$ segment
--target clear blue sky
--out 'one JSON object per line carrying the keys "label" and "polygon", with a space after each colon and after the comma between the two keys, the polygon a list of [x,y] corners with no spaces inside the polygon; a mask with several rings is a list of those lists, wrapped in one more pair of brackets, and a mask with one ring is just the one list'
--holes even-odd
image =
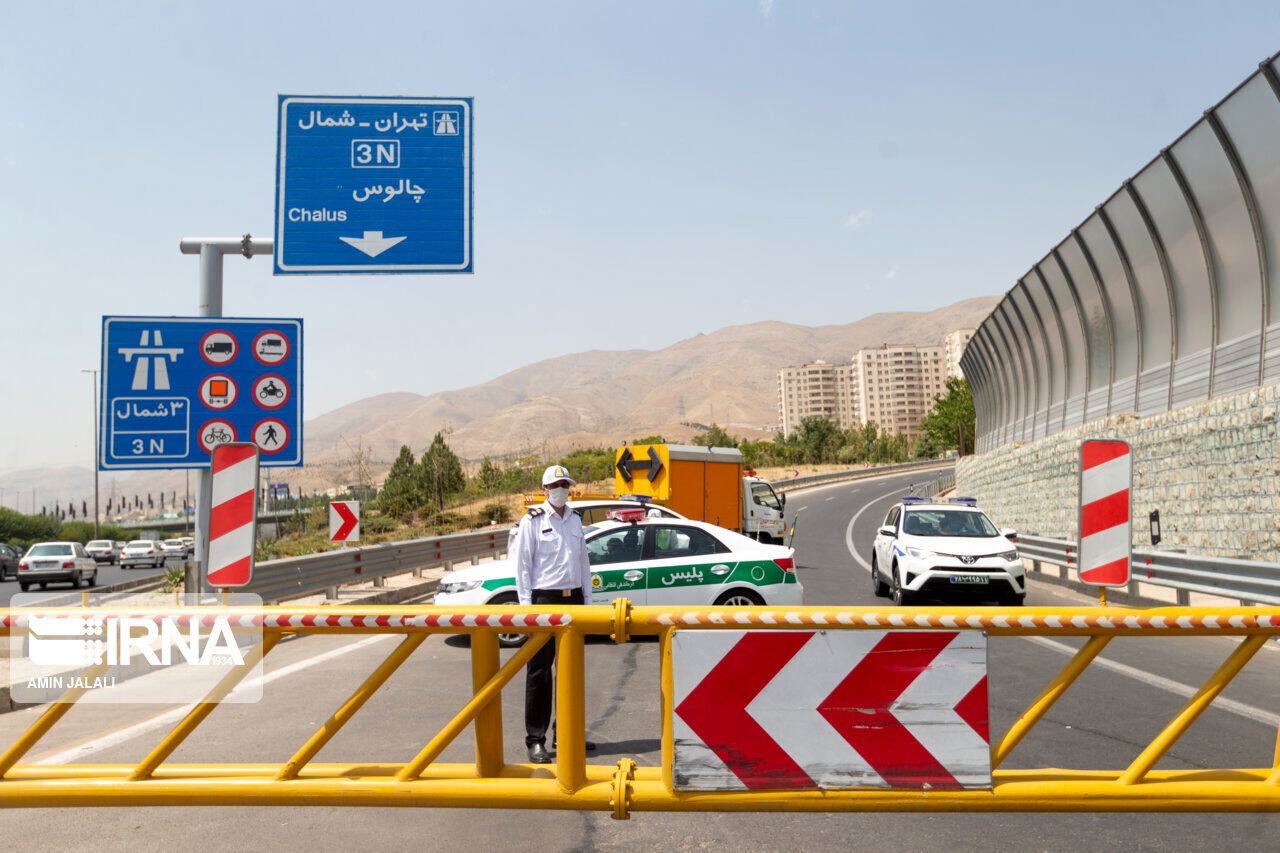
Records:
{"label": "clear blue sky", "polygon": [[181,236],[272,235],[276,94],[471,96],[475,98],[475,274],[470,276],[272,277],[269,258],[226,260],[226,314],[305,317],[307,417],[384,391],[432,392],[474,384],[538,359],[587,349],[658,348],[699,332],[771,318],[803,324],[845,323],[877,311],[931,309],[962,298],[1002,292],[1114,189],[1280,46],[1280,6],[1272,2],[898,3],[802,2],[544,3],[31,3],[3,0],[0,39],[0,358],[0,470],[92,460],[90,380],[77,370],[97,365],[102,314],[194,315],[197,260],[176,250]]}

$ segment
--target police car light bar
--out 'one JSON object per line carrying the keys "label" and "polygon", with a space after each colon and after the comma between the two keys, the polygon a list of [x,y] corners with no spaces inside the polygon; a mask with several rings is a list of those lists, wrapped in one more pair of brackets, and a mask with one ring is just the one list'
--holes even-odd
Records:
{"label": "police car light bar", "polygon": [[617,500],[628,501],[634,501],[644,504],[648,504],[653,500],[652,496],[632,494],[619,495]]}
{"label": "police car light bar", "polygon": [[976,498],[970,497],[953,497],[948,499],[948,503],[976,508],[977,504]]}
{"label": "police car light bar", "polygon": [[635,523],[645,518],[646,511],[640,507],[636,509],[617,509],[611,510],[606,513],[606,517],[610,520],[625,522]]}
{"label": "police car light bar", "polygon": [[904,496],[901,502],[905,505],[910,505],[928,503],[933,503],[931,499],[919,496]]}

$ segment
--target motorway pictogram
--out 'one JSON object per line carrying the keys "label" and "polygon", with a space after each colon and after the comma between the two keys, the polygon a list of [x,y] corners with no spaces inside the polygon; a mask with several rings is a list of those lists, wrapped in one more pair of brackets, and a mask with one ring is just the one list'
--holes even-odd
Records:
{"label": "motorway pictogram", "polygon": [[985,635],[979,631],[937,631],[873,630],[840,632],[679,630],[673,634],[675,787],[682,790],[705,790],[879,787],[910,788],[986,788],[992,785],[988,721]]}
{"label": "motorway pictogram", "polygon": [[329,542],[351,542],[358,541],[360,537],[359,512],[360,505],[358,501],[332,501],[329,506]]}
{"label": "motorway pictogram", "polygon": [[1081,470],[1079,492],[1079,577],[1082,582],[1100,586],[1124,586],[1129,582],[1132,547],[1131,486],[1132,480],[1132,455],[1128,443],[1116,440],[1085,440],[1081,447]]}

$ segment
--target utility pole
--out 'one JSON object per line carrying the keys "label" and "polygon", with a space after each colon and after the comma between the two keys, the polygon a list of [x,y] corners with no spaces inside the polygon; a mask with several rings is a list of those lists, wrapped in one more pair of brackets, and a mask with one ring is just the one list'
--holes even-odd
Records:
{"label": "utility pole", "polygon": [[[275,242],[271,239],[255,239],[246,234],[239,238],[220,238],[198,237],[180,239],[180,251],[184,254],[197,254],[199,258],[197,315],[204,317],[220,317],[223,311],[223,255],[228,254],[241,254],[248,259],[254,255],[273,254]],[[209,540],[209,528],[212,499],[212,475],[209,467],[197,470],[195,534],[195,558],[201,578],[201,589],[211,591],[204,580]]]}
{"label": "utility pole", "polygon": [[99,538],[99,468],[98,464],[99,456],[99,416],[97,400],[98,380],[98,369],[81,369],[80,372],[91,374],[93,381],[93,413],[94,435],[94,494],[95,498],[94,525],[94,539]]}

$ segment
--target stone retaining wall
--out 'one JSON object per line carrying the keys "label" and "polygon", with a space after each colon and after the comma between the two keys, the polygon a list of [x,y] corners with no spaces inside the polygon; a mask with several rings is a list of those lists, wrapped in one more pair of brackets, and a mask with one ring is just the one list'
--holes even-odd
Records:
{"label": "stone retaining wall", "polygon": [[1031,442],[1013,442],[994,451],[957,460],[957,494],[976,496],[996,524],[1030,534],[1067,539],[1077,538],[1079,443],[1086,438],[1116,438],[1130,443],[1134,458],[1134,547],[1150,548],[1148,513],[1159,509],[1163,539],[1159,548],[1206,555],[1275,561],[1280,550],[1280,450],[1277,445],[1278,384],[1144,418],[1131,414],[1118,414]]}

